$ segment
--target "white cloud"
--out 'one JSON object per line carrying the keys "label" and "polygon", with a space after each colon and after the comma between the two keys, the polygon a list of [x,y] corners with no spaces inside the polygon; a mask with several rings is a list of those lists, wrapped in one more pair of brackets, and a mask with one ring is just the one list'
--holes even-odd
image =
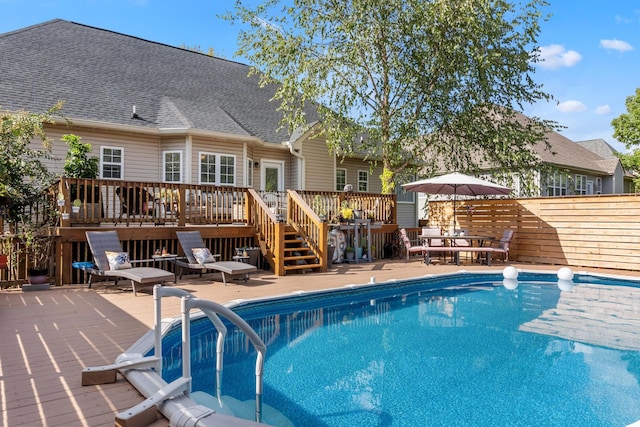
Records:
{"label": "white cloud", "polygon": [[633,46],[628,43],[624,41],[614,39],[610,40],[604,39],[600,41],[600,46],[601,46],[607,49],[614,50],[621,52],[624,52],[634,50]]}
{"label": "white cloud", "polygon": [[595,113],[598,115],[606,115],[612,112],[610,105],[600,105],[602,106],[598,106],[595,110]]}
{"label": "white cloud", "polygon": [[541,62],[537,63],[543,68],[556,69],[562,67],[571,67],[581,60],[582,56],[578,52],[571,50],[567,51],[564,46],[555,44],[547,46],[543,46],[539,48],[539,58]]}
{"label": "white cloud", "polygon": [[582,102],[574,100],[562,102],[556,106],[556,109],[564,113],[581,112],[587,110],[586,106]]}

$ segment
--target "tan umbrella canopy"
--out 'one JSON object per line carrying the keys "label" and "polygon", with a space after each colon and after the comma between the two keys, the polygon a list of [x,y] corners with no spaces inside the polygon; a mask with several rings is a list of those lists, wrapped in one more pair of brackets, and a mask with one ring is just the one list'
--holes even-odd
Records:
{"label": "tan umbrella canopy", "polygon": [[459,195],[470,196],[493,195],[508,195],[513,190],[507,187],[474,177],[456,172],[448,174],[434,177],[404,184],[401,186],[407,191],[420,192],[430,194],[453,195],[454,209],[454,214],[453,223],[455,229],[456,220],[455,211],[456,197]]}

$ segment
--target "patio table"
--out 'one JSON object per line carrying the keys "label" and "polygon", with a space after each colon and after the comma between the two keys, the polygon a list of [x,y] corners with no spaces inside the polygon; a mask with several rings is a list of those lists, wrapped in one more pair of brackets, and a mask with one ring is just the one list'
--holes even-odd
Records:
{"label": "patio table", "polygon": [[[428,240],[436,238],[436,239],[440,239],[448,243],[448,248],[454,255],[455,264],[460,266],[460,261],[459,256],[460,252],[473,252],[478,253],[478,260],[483,252],[482,248],[485,247],[485,243],[493,241],[496,239],[492,236],[472,235],[440,235],[442,236],[425,235],[419,234],[418,238],[422,239],[425,245],[428,246]],[[455,240],[466,240],[470,242],[470,246],[455,246]],[[487,259],[486,263],[490,264],[487,253]]]}

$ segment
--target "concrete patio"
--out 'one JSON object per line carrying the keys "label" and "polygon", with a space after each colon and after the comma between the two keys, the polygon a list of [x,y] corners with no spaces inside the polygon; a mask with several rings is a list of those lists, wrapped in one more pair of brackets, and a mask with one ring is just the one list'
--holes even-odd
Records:
{"label": "concrete patio", "polygon": [[[0,318],[2,342],[0,353],[0,393],[2,412],[1,424],[7,426],[113,426],[116,413],[134,406],[144,399],[121,375],[115,384],[81,387],[81,372],[84,367],[110,364],[153,325],[153,299],[149,293],[139,292],[136,298],[129,289],[106,282],[97,282],[91,290],[82,285],[62,286],[39,292],[23,292],[19,290],[4,290],[0,292]],[[258,271],[246,284],[241,280],[230,282],[225,288],[217,272],[202,276],[186,276],[175,286],[192,292],[197,297],[223,303],[239,299],[247,299],[286,294],[297,291],[324,289],[369,282],[371,276],[380,282],[462,270],[501,271],[505,265],[498,261],[491,267],[472,264],[458,266],[447,264],[428,266],[418,260],[409,262],[402,260],[381,260],[373,263],[336,264],[326,273],[296,274],[278,278],[268,271]],[[180,315],[180,300],[171,297],[163,305],[163,318]],[[557,271],[561,266],[514,265],[518,268]],[[639,274],[598,269],[603,273],[634,275]],[[161,418],[153,426],[169,426],[168,420]]]}

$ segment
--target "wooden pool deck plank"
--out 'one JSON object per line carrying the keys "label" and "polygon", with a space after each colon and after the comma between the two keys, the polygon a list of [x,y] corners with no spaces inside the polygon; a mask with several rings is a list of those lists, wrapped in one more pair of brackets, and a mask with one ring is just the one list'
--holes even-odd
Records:
{"label": "wooden pool deck plank", "polygon": [[[80,382],[83,367],[111,364],[153,325],[153,299],[150,294],[141,292],[135,298],[130,290],[122,290],[101,281],[91,289],[78,285],[57,287],[47,291],[29,292],[6,290],[0,292],[0,406],[2,410],[0,425],[13,426],[113,426],[116,414],[144,400],[138,391],[119,375],[116,383],[97,386],[82,386]],[[219,273],[202,276],[186,276],[174,286],[193,292],[197,297],[223,303],[235,300],[265,297],[366,283],[374,276],[377,282],[458,271],[501,271],[505,266],[499,262],[491,267],[472,265],[425,265],[419,261],[392,260],[369,263],[335,265],[326,273],[295,274],[279,278],[269,272],[259,271],[246,284],[240,280],[223,285]],[[170,298],[163,301],[163,317],[180,316],[180,299]],[[557,270],[560,266],[515,265],[520,268]],[[159,419],[153,427],[168,426],[167,419]],[[631,273],[599,270],[606,273],[635,275]]]}

